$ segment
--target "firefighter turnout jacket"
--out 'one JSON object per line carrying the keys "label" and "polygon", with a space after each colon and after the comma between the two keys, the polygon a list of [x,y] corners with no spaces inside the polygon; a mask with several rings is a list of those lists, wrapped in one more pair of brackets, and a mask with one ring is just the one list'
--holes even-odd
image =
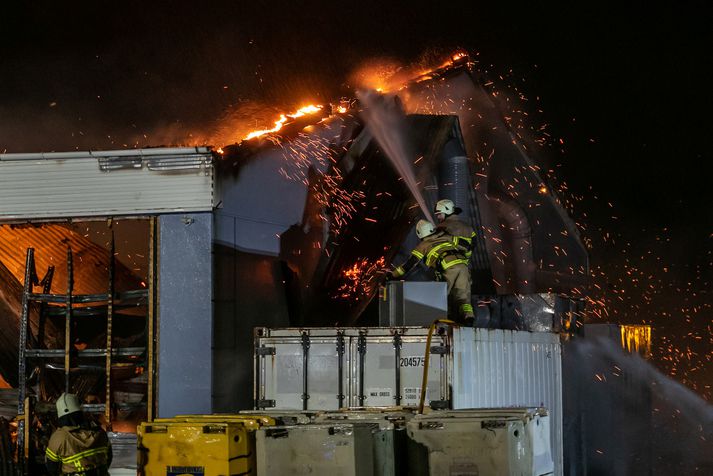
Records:
{"label": "firefighter turnout jacket", "polygon": [[470,257],[475,246],[475,239],[476,234],[472,227],[462,221],[455,215],[449,215],[444,220],[444,221],[437,225],[437,229],[444,231],[453,237],[453,242],[463,250],[466,258],[470,258]]}
{"label": "firefighter turnout jacket", "polygon": [[426,237],[413,249],[409,258],[403,265],[397,267],[393,273],[393,277],[400,277],[404,275],[414,267],[422,260],[427,266],[440,272],[458,264],[466,264],[467,266],[468,261],[465,257],[463,251],[454,242],[454,238],[442,231],[438,231],[434,234]]}
{"label": "firefighter turnout jacket", "polygon": [[89,429],[77,426],[64,426],[57,429],[51,436],[46,451],[46,464],[49,470],[55,469],[54,474],[69,474],[79,476],[103,476],[108,474],[108,468],[111,462],[112,454],[111,446],[106,433],[101,428]]}

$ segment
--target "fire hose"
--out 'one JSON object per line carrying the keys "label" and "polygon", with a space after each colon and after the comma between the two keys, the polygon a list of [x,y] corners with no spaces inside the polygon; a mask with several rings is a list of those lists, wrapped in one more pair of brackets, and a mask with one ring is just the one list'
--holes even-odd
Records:
{"label": "fire hose", "polygon": [[428,370],[429,370],[431,342],[433,333],[439,324],[451,325],[453,328],[460,325],[454,321],[447,319],[437,319],[430,325],[427,337],[423,372],[421,389],[420,390],[420,397],[418,411],[419,414],[423,414],[428,378]]}

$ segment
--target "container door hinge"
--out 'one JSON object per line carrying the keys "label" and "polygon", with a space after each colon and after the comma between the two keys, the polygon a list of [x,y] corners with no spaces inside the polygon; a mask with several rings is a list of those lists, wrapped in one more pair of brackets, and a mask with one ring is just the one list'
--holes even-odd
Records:
{"label": "container door hinge", "polygon": [[396,332],[393,338],[393,344],[395,351],[395,397],[394,395],[395,405],[397,406],[401,405],[401,373],[400,362],[401,358],[402,338],[400,334]]}
{"label": "container door hinge", "polygon": [[451,348],[447,345],[444,345],[440,346],[431,346],[430,351],[431,354],[444,355],[449,353],[450,349]]}
{"label": "container door hinge", "polygon": [[276,349],[275,347],[271,347],[261,346],[262,347],[258,347],[256,351],[258,355],[262,356],[271,355],[276,355]]}
{"label": "container door hinge", "polygon": [[434,410],[440,410],[449,409],[450,405],[448,400],[433,400],[429,402],[429,404],[430,408]]}
{"label": "container door hinge", "polygon": [[262,399],[257,401],[257,407],[260,409],[268,408],[272,408],[276,406],[276,401],[273,399]]}
{"label": "container door hinge", "polygon": [[358,394],[358,398],[359,406],[364,406],[365,394],[364,388],[365,370],[365,360],[367,349],[367,342],[365,334],[363,332],[359,332],[359,335],[357,343],[357,349],[359,356],[359,378],[358,383],[359,387]]}
{"label": "container door hinge", "polygon": [[337,331],[337,339],[336,348],[338,356],[338,392],[337,396],[338,404],[338,408],[342,408],[344,406],[344,402],[345,396],[343,392],[343,382],[344,360],[344,356],[346,348],[345,340],[344,335],[344,331]]}
{"label": "container door hinge", "polygon": [[308,402],[310,395],[308,389],[308,366],[309,358],[310,340],[309,336],[307,332],[303,332],[301,338],[301,343],[303,351],[303,363],[302,367],[303,373],[303,391],[302,395],[303,405],[303,410],[308,410]]}

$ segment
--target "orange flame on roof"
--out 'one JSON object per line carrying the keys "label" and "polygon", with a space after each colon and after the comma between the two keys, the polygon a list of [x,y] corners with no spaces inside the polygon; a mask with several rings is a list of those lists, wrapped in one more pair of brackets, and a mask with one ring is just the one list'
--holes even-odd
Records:
{"label": "orange flame on roof", "polygon": [[426,81],[434,78],[434,75],[440,74],[443,70],[461,64],[470,62],[469,54],[463,50],[457,50],[446,57],[436,62],[431,60],[426,64],[414,64],[409,66],[401,65],[394,61],[387,59],[375,60],[363,66],[354,73],[353,81],[360,87],[364,87],[381,92],[391,92],[400,90],[406,87],[409,83]]}
{"label": "orange flame on roof", "polygon": [[324,107],[317,105],[307,105],[290,114],[281,114],[279,119],[274,122],[274,127],[270,129],[257,130],[249,133],[243,140],[249,140],[253,138],[258,137],[277,132],[291,119],[295,119],[310,114],[318,113]]}

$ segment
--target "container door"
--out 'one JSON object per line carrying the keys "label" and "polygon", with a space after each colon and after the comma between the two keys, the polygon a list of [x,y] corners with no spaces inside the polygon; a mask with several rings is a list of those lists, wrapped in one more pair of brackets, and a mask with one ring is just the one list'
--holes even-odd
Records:
{"label": "container door", "polygon": [[[339,385],[339,375],[340,359],[343,363],[346,358],[344,353],[339,353],[337,336],[328,336],[312,337],[295,331],[295,335],[288,337],[274,337],[261,340],[260,344],[261,348],[258,354],[258,400],[256,407],[283,409],[306,410],[311,409],[332,410],[340,408],[338,395],[345,392],[344,387]],[[342,371],[342,382],[346,381],[347,371]]]}
{"label": "container door", "polygon": [[[340,408],[338,394],[344,394],[344,383],[346,379],[344,355],[340,356],[338,350],[338,343],[336,338],[318,338],[311,341],[309,352],[307,379],[307,409],[328,410],[335,410]],[[342,364],[342,386],[339,385],[339,377],[340,357]]]}
{"label": "container door", "polygon": [[[422,328],[421,335],[409,335],[408,330],[401,328],[400,333],[391,335],[367,335],[360,346],[358,339],[352,339],[352,366],[355,376],[351,406],[366,406],[371,407],[400,405],[405,406],[416,406],[419,402],[423,373],[425,365],[426,335]],[[447,368],[445,357],[432,354],[429,367],[426,403],[432,400],[439,400],[447,398],[442,389],[445,385]],[[435,336],[431,347],[445,344],[442,337]]]}
{"label": "container door", "polygon": [[[424,369],[425,365],[426,336],[411,337],[405,336],[402,343],[399,359],[401,390],[401,406],[418,406],[420,397]],[[443,405],[447,405],[447,355],[443,354],[433,353],[430,356],[425,404],[429,406],[431,401],[437,402],[444,401]],[[431,344],[432,348],[436,347],[445,349],[445,342],[440,338],[433,337]]]}
{"label": "container door", "polygon": [[256,406],[268,408],[289,409],[303,409],[302,390],[303,377],[302,366],[302,347],[298,338],[283,338],[281,339],[266,339],[261,342],[261,350],[262,354],[258,354],[259,384],[262,388],[258,389],[259,394]]}

